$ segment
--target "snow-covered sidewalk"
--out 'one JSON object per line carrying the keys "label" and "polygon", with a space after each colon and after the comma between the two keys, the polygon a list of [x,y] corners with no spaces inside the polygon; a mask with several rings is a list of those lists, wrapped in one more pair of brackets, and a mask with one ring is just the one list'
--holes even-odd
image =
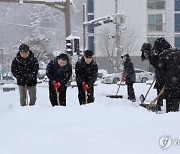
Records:
{"label": "snow-covered sidewalk", "polygon": [[[79,105],[77,95],[77,87],[73,88],[69,87],[67,91],[67,107],[51,107],[48,97],[48,89],[47,84],[39,84],[37,91],[37,101],[35,106],[27,107],[19,107],[19,93],[18,89],[8,92],[4,92],[0,88],[0,154],[7,154],[66,154],[137,154],[159,154],[163,153],[174,154],[178,154],[180,150],[180,146],[174,145],[173,141],[176,139],[180,139],[180,125],[179,121],[180,113],[156,114],[138,106],[139,101],[139,97],[142,93],[145,94],[150,85],[142,84],[134,84],[137,99],[137,103],[133,103],[127,100],[126,91],[126,86],[122,86],[119,93],[123,95],[123,99],[113,99],[105,97],[108,94],[115,94],[117,90],[117,85],[106,85],[99,82],[95,89],[95,103],[82,106]],[[163,144],[165,148],[169,146],[169,148],[165,150],[162,149],[160,145],[160,139],[164,139],[163,136],[170,136],[167,145]],[[147,99],[149,102],[156,96],[156,91],[152,89]],[[169,145],[172,140],[172,144],[170,147]]]}

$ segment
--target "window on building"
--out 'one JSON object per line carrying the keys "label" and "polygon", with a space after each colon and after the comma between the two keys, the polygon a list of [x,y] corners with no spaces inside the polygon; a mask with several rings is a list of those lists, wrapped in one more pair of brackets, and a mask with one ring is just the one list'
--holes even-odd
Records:
{"label": "window on building", "polygon": [[94,13],[94,7],[93,0],[87,0],[87,5],[88,13]]}
{"label": "window on building", "polygon": [[178,35],[176,35],[175,38],[175,47],[180,48],[180,34]]}
{"label": "window on building", "polygon": [[180,13],[176,13],[175,16],[175,32],[178,33],[180,32]]}
{"label": "window on building", "polygon": [[165,31],[165,20],[164,22],[165,18],[164,16],[166,15],[160,14],[150,14],[152,15],[148,15],[148,31],[152,32],[153,31]]}
{"label": "window on building", "polygon": [[147,7],[148,9],[159,10],[165,9],[165,6],[166,0],[147,0]]}
{"label": "window on building", "polygon": [[175,6],[175,11],[180,11],[180,0],[175,0],[175,4],[174,2]]}

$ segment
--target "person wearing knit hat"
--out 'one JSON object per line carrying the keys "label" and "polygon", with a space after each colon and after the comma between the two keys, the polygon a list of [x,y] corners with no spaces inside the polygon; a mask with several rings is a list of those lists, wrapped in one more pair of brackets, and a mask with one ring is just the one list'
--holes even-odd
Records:
{"label": "person wearing knit hat", "polygon": [[90,50],[85,50],[84,52],[84,56],[76,63],[75,68],[76,80],[78,88],[78,96],[80,105],[86,104],[89,103],[93,103],[95,99],[94,96],[94,84],[97,78],[98,71],[98,67],[97,63],[93,60],[93,52]]}
{"label": "person wearing knit hat", "polygon": [[159,38],[161,39],[157,39],[154,44],[154,50],[155,48],[156,52],[160,52],[159,57],[159,65],[164,81],[164,88],[165,86],[164,93],[164,97],[166,100],[166,112],[177,112],[179,111],[180,95],[180,66],[180,49],[176,48],[172,48],[172,47],[169,42],[165,39],[163,38]]}
{"label": "person wearing knit hat", "polygon": [[[12,62],[11,69],[12,73],[17,80],[17,84],[19,88],[20,98],[20,104],[21,106],[25,106],[30,105],[30,106],[35,105],[36,99],[36,94],[37,76],[39,68],[39,64],[37,59],[34,55],[34,54],[30,49],[29,51],[29,46],[26,44],[22,44],[19,46],[19,50],[16,56],[13,60]],[[28,100],[28,93],[29,95],[30,100]]]}
{"label": "person wearing knit hat", "polygon": [[67,84],[72,74],[72,67],[70,63],[69,62],[69,58],[66,54],[62,53],[54,59],[49,62],[46,69],[46,74],[49,79],[49,98],[52,106],[66,106],[66,98]]}
{"label": "person wearing knit hat", "polygon": [[136,100],[135,94],[134,90],[133,85],[136,81],[136,77],[134,69],[134,66],[132,62],[131,63],[131,59],[129,55],[130,54],[125,54],[122,56],[123,66],[124,64],[123,76],[122,81],[126,81],[125,82],[127,86],[128,99],[133,102],[137,101]]}
{"label": "person wearing knit hat", "polygon": [[[155,51],[150,43],[143,43],[142,47],[141,48],[142,53],[141,54],[141,59],[142,61],[147,60],[148,60],[151,65],[155,68],[155,76],[156,80],[154,88],[158,89],[157,90],[157,95],[159,94],[164,85],[164,82],[162,74],[159,67],[159,55]],[[163,104],[163,97],[161,97],[163,96],[159,97],[157,101],[157,105],[156,105],[154,110],[157,112],[157,111],[161,111],[161,107]]]}

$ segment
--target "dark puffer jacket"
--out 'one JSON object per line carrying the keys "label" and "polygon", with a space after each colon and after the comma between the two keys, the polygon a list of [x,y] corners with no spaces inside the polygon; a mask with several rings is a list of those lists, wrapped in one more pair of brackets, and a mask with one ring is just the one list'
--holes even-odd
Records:
{"label": "dark puffer jacket", "polygon": [[180,49],[171,48],[166,50],[165,50],[159,55],[160,63],[160,68],[164,77],[165,81],[165,97],[169,97],[180,98]]}
{"label": "dark puffer jacket", "polygon": [[150,56],[149,54],[149,59],[150,63],[155,69],[155,76],[156,80],[155,87],[156,88],[160,90],[163,88],[164,84],[164,77],[161,72],[160,70],[159,63],[159,55],[153,51],[152,50]]}
{"label": "dark puffer jacket", "polygon": [[131,61],[131,59],[128,54],[127,54],[122,57],[126,57],[126,61],[124,63],[124,68],[123,72],[126,76],[125,75],[126,80],[126,84],[127,84],[135,83],[136,81],[136,77],[133,64]]}
{"label": "dark puffer jacket", "polygon": [[[160,61],[159,56],[164,50],[171,48],[171,45],[170,44],[165,38],[161,37],[157,39],[156,39],[153,46],[153,51],[154,49],[152,56],[150,58],[150,63],[154,66],[155,70],[155,74],[156,80],[155,88],[159,89],[159,90],[163,88],[164,84],[164,75],[161,73],[159,59]],[[155,54],[154,52],[155,50]]]}
{"label": "dark puffer jacket", "polygon": [[92,87],[96,80],[97,79],[98,69],[97,63],[93,60],[92,60],[90,64],[86,64],[84,58],[84,57],[76,63],[75,69],[76,77],[76,81],[78,84],[82,84],[82,82],[86,82],[84,83],[88,84],[89,87]]}
{"label": "dark puffer jacket", "polygon": [[72,74],[72,67],[70,63],[67,63],[67,65],[63,67],[60,67],[58,63],[58,59],[57,58],[55,59],[50,61],[46,69],[46,75],[48,76],[50,85],[51,85],[53,80],[55,80],[61,84],[61,87],[66,86],[68,85],[66,85],[70,78]]}
{"label": "dark puffer jacket", "polygon": [[19,51],[16,56],[13,60],[12,62],[11,69],[12,73],[17,80],[17,84],[20,85],[22,85],[33,86],[37,84],[37,75],[39,68],[39,64],[37,59],[35,58],[33,53],[31,52],[33,51],[29,51],[29,56],[25,59],[24,59],[21,57]]}

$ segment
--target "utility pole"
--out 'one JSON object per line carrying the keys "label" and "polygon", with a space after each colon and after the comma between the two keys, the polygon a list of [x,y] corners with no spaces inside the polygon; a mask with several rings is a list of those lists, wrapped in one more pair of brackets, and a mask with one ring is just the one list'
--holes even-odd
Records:
{"label": "utility pole", "polygon": [[[85,50],[86,46],[86,26],[87,25],[83,24],[83,52]],[[83,7],[83,23],[86,22],[86,5],[84,2]]]}
{"label": "utility pole", "polygon": [[70,8],[70,0],[66,0],[64,9],[65,11],[64,10],[65,18],[65,24],[66,28],[65,26],[66,30],[66,36],[67,38],[70,34],[71,36],[71,21]]}
{"label": "utility pole", "polygon": [[4,70],[3,67],[3,59],[4,61],[3,56],[3,48],[0,48],[1,54],[1,67],[0,78],[2,81],[3,77]]}
{"label": "utility pole", "polygon": [[117,20],[117,14],[119,13],[118,8],[118,0],[115,0],[115,16],[116,14],[115,20],[116,34],[116,38],[115,36],[116,40],[116,44],[117,58],[116,62],[117,70],[118,72],[120,69],[120,59],[122,52],[121,54],[120,41],[120,25],[118,21],[117,22],[118,18]]}
{"label": "utility pole", "polygon": [[[117,72],[120,68],[120,55],[121,57],[120,48],[120,25],[117,21],[117,17],[115,17],[116,22],[115,20],[116,25],[115,23],[116,31],[116,44],[117,58],[116,62],[117,70]],[[115,0],[115,13],[117,16],[118,12],[118,0]]]}

